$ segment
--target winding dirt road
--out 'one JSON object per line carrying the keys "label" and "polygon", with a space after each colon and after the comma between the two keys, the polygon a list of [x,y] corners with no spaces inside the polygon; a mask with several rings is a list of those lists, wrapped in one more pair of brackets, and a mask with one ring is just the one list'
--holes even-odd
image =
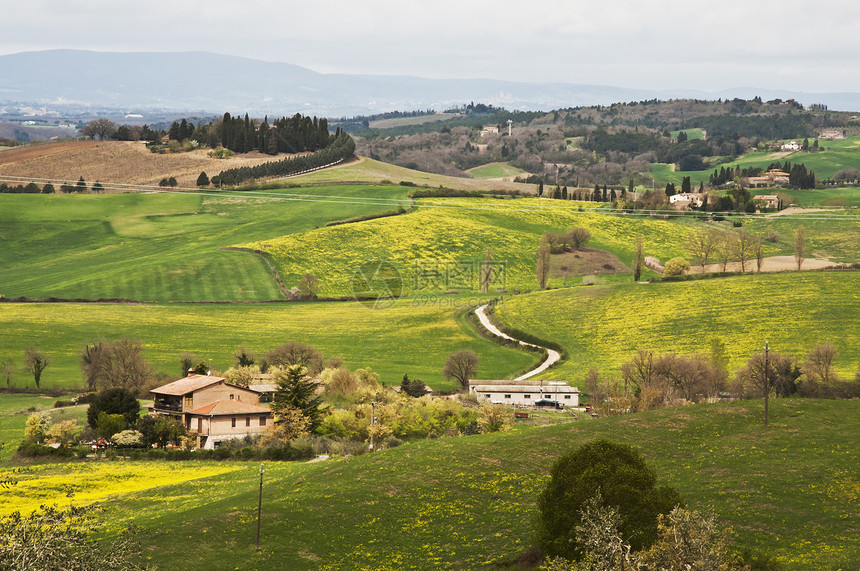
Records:
{"label": "winding dirt road", "polygon": [[518,340],[504,333],[495,326],[489,319],[485,312],[488,305],[484,304],[474,311],[483,327],[495,335],[508,340],[514,341],[523,346],[536,347],[548,351],[548,358],[536,368],[516,378],[515,380],[525,380],[541,373],[560,360],[560,354],[556,351],[548,348]]}

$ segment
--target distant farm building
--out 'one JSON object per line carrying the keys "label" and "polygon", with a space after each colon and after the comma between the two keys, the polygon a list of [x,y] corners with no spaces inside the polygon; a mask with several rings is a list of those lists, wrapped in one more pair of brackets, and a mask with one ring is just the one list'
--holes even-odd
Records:
{"label": "distant farm building", "polygon": [[782,151],[801,151],[802,145],[796,141],[790,141],[789,143],[783,143],[780,147]]}
{"label": "distant farm building", "polygon": [[771,169],[761,176],[753,177],[747,177],[746,181],[749,187],[764,187],[783,186],[789,184],[790,174],[778,169]]}
{"label": "distant farm building", "polygon": [[697,193],[678,193],[669,197],[670,204],[681,208],[690,206],[701,207],[703,203],[702,195]]}
{"label": "distant farm building", "polygon": [[775,195],[757,195],[753,197],[753,201],[758,207],[763,208],[768,208],[777,209],[779,206],[779,197]]}
{"label": "distant farm building", "polygon": [[843,131],[836,129],[826,129],[822,130],[819,136],[820,139],[829,139],[833,140],[838,139],[845,139],[845,135]]}
{"label": "distant farm building", "polygon": [[516,406],[579,406],[579,390],[575,387],[571,387],[566,381],[544,381],[529,379],[525,380],[469,380],[469,391],[477,396],[479,400],[488,400],[492,403]]}

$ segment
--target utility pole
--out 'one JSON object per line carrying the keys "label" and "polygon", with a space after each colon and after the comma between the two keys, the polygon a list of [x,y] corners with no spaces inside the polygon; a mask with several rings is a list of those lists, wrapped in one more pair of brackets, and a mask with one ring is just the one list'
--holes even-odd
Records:
{"label": "utility pole", "polygon": [[765,398],[764,421],[764,425],[768,427],[768,408],[769,386],[769,345],[766,340],[764,350],[765,348]]}
{"label": "utility pole", "polygon": [[261,463],[259,471],[260,479],[259,493],[258,506],[258,515],[256,543],[256,548],[259,552],[260,546],[260,538],[261,516],[262,493],[263,485],[263,476],[264,472],[263,463]]}
{"label": "utility pole", "polygon": [[376,419],[375,414],[375,405],[377,404],[376,400],[371,402],[372,410],[371,420],[370,435],[370,451],[373,452],[374,450],[374,430],[373,430],[375,423]]}

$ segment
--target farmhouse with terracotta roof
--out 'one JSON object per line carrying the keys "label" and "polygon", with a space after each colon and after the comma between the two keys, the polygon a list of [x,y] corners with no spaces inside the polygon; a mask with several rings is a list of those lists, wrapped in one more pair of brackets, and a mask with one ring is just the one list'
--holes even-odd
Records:
{"label": "farmhouse with terracotta roof", "polygon": [[259,404],[260,393],[245,387],[229,384],[224,378],[207,375],[192,375],[152,390],[154,402],[150,409],[150,414],[167,415],[175,418],[182,423],[190,434],[198,436],[198,447],[208,449],[216,448],[224,441],[264,432],[272,423],[272,413],[270,409]]}

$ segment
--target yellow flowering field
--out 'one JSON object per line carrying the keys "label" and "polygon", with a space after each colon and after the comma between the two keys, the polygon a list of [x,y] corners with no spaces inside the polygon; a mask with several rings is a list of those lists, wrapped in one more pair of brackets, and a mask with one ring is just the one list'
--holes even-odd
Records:
{"label": "yellow flowering field", "polygon": [[505,298],[497,308],[496,315],[502,322],[543,339],[556,341],[566,349],[569,359],[547,373],[547,378],[560,378],[580,382],[589,368],[593,366],[605,374],[618,376],[621,364],[630,359],[638,349],[665,352],[693,353],[709,351],[711,338],[719,338],[725,343],[730,372],[740,368],[751,354],[763,351],[765,340],[769,341],[771,350],[802,360],[814,345],[830,341],[840,353],[835,365],[842,375],[851,379],[860,366],[860,295],[857,291],[858,273],[846,272],[789,272],[683,282],[568,288]]}
{"label": "yellow flowering field", "polygon": [[94,463],[32,464],[3,470],[0,475],[18,481],[16,485],[5,488],[0,496],[0,517],[16,511],[26,514],[42,505],[87,505],[131,493],[235,471],[239,467],[229,463],[201,462],[158,462],[103,461]]}
{"label": "yellow flowering field", "polygon": [[[647,254],[665,259],[682,253],[692,227],[664,220],[597,213],[596,204],[529,199],[416,199],[417,210],[403,215],[326,228],[239,245],[243,247],[263,250],[271,256],[286,284],[295,286],[305,272],[313,273],[320,280],[320,296],[351,295],[353,278],[357,269],[369,260],[387,260],[395,266],[404,278],[405,294],[422,293],[413,278],[417,266],[429,261],[444,263],[484,261],[488,247],[492,250],[492,261],[506,263],[506,280],[499,287],[529,289],[536,288],[535,263],[540,234],[549,231],[561,232],[576,226],[586,227],[592,234],[591,247],[609,250],[628,263],[631,258],[637,234],[643,233]],[[433,293],[449,289],[465,290],[459,282],[446,282]],[[478,288],[477,272],[473,273],[471,292]]]}

